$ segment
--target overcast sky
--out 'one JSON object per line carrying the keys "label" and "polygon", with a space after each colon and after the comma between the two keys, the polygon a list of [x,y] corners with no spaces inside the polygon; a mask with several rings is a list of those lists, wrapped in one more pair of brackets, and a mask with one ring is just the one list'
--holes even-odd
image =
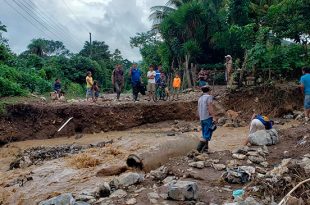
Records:
{"label": "overcast sky", "polygon": [[151,23],[148,19],[150,12],[150,7],[157,5],[164,5],[168,0],[73,0],[0,0],[0,21],[7,26],[8,31],[4,36],[9,39],[9,44],[13,51],[19,53],[25,50],[32,38],[44,38],[62,41],[71,51],[78,52],[82,47],[85,41],[89,40],[89,32],[92,33],[93,40],[104,41],[109,45],[112,53],[117,48],[121,51],[124,57],[136,61],[141,59],[138,49],[132,49],[129,44],[129,38],[136,35],[134,33],[147,31],[151,28]]}

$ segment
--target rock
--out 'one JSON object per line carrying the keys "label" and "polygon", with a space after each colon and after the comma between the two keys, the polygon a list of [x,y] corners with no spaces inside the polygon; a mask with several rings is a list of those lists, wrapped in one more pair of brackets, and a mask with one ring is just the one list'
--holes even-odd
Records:
{"label": "rock", "polygon": [[249,166],[240,166],[240,169],[244,170],[249,176],[253,176],[254,175],[256,170],[255,167]]}
{"label": "rock", "polygon": [[242,202],[238,202],[238,205],[262,205],[262,204],[257,202],[253,197],[248,197]]}
{"label": "rock", "polygon": [[123,198],[127,196],[127,192],[121,189],[119,189],[117,190],[110,195],[110,198],[120,198],[118,199]]}
{"label": "rock", "polygon": [[137,203],[137,200],[134,198],[132,198],[126,201],[126,205],[133,205]]}
{"label": "rock", "polygon": [[143,187],[135,191],[135,193],[139,193],[147,189]]}
{"label": "rock", "polygon": [[194,205],[206,205],[206,203],[202,202],[198,202]]}
{"label": "rock", "polygon": [[144,176],[137,173],[129,172],[127,173],[125,173],[121,175],[117,178],[117,180],[120,186],[127,187],[134,184],[142,182],[144,180]]}
{"label": "rock", "polygon": [[204,153],[202,154],[201,154],[197,156],[194,157],[194,160],[197,161],[205,161],[210,157],[206,154]]}
{"label": "rock", "polygon": [[164,185],[165,184],[166,184],[171,182],[177,178],[174,176],[169,176],[167,177],[163,180]]}
{"label": "rock", "polygon": [[297,163],[304,169],[307,174],[309,174],[310,172],[310,158],[306,157],[305,157],[300,161]]}
{"label": "rock", "polygon": [[86,195],[79,195],[74,198],[78,201],[79,201],[91,203],[95,202],[96,200],[94,196]]}
{"label": "rock", "polygon": [[155,199],[150,199],[148,200],[152,203],[150,204],[158,204],[158,201]]}
{"label": "rock", "polygon": [[234,154],[233,153],[232,158],[242,160],[246,159],[246,155],[242,154]]}
{"label": "rock", "polygon": [[78,201],[73,204],[75,205],[91,205],[89,203],[82,201]]}
{"label": "rock", "polygon": [[161,180],[165,179],[166,175],[167,177],[168,172],[168,168],[164,166],[159,167],[158,169],[154,170],[151,171],[150,174],[151,177],[157,180]]}
{"label": "rock", "polygon": [[188,181],[177,181],[176,183],[172,184],[168,187],[168,197],[171,199],[179,201],[192,200],[196,200],[198,197],[198,187],[196,182]]}
{"label": "rock", "polygon": [[277,131],[274,129],[270,129],[272,130],[260,130],[254,133],[249,135],[249,142],[253,145],[263,146],[264,145],[273,145],[278,143],[279,141],[279,137]]}
{"label": "rock", "polygon": [[164,200],[168,199],[168,194],[162,193],[164,194],[159,194],[161,198],[166,199]]}
{"label": "rock", "polygon": [[246,155],[249,150],[249,147],[245,146],[244,147],[233,150],[233,152],[231,153],[236,154],[242,154]]}
{"label": "rock", "polygon": [[225,127],[235,127],[235,124],[233,123],[226,123],[222,126]]}
{"label": "rock", "polygon": [[267,146],[265,144],[263,147],[262,145],[262,150],[265,154],[269,154],[269,151]]}
{"label": "rock", "polygon": [[256,170],[257,172],[261,174],[266,174],[267,172],[267,170],[261,167],[258,167],[257,165]]}
{"label": "rock", "polygon": [[265,159],[261,156],[249,156],[248,159],[252,162],[257,164],[261,164],[260,163],[265,161]]}
{"label": "rock", "polygon": [[288,196],[285,204],[288,205],[304,205],[305,203],[302,198],[297,198],[293,196]]}
{"label": "rock", "polygon": [[110,195],[111,191],[110,185],[108,183],[104,182],[103,184],[99,185],[98,190],[96,192],[96,196],[99,198],[104,197],[108,197]]}
{"label": "rock", "polygon": [[110,176],[119,175],[123,173],[128,170],[128,167],[125,165],[110,165],[112,166],[105,167],[98,171],[96,175],[98,177]]}
{"label": "rock", "polygon": [[200,169],[204,168],[204,166],[205,166],[203,161],[199,161],[197,162],[193,162],[189,163],[189,166],[192,167]]}
{"label": "rock", "polygon": [[149,199],[159,199],[160,198],[159,194],[158,194],[155,192],[150,192],[152,193],[148,193],[147,195]]}
{"label": "rock", "polygon": [[226,162],[228,168],[234,168],[242,164],[237,160],[230,160]]}
{"label": "rock", "polygon": [[283,174],[288,172],[288,167],[287,167],[289,163],[290,163],[292,159],[288,158],[290,159],[283,159],[280,165],[276,167],[270,171],[265,175],[273,177],[279,177],[283,176]]}
{"label": "rock", "polygon": [[218,119],[218,125],[222,126],[223,125],[226,123],[227,119],[228,118],[222,117]]}
{"label": "rock", "polygon": [[259,164],[265,168],[267,168],[269,165],[269,163],[265,161],[263,162],[262,162]]}
{"label": "rock", "polygon": [[226,168],[227,167],[223,164],[213,164],[213,168],[219,171],[225,170]]}
{"label": "rock", "polygon": [[40,205],[74,205],[75,201],[75,200],[72,195],[71,193],[66,193],[61,195],[60,195],[44,201],[42,201],[38,204]]}
{"label": "rock", "polygon": [[286,115],[284,115],[283,118],[286,119],[294,119],[294,115],[290,114]]}
{"label": "rock", "polygon": [[259,153],[256,151],[250,151],[246,154],[249,156],[259,156]]}

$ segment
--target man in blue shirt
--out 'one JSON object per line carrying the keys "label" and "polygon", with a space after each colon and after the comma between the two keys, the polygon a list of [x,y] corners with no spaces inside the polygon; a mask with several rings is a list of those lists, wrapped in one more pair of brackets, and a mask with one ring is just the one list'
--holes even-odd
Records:
{"label": "man in blue shirt", "polygon": [[156,84],[159,84],[161,76],[161,73],[162,67],[160,64],[157,69],[154,71],[156,72],[155,79]]}
{"label": "man in blue shirt", "polygon": [[300,86],[303,93],[305,97],[304,101],[305,115],[306,122],[310,121],[309,120],[310,114],[310,67],[306,67],[302,69],[303,75],[300,80]]}
{"label": "man in blue shirt", "polygon": [[140,89],[141,83],[141,72],[139,68],[138,69],[137,64],[134,63],[130,70],[129,75],[131,77],[131,81],[133,93],[133,97],[135,102],[138,101],[138,94]]}

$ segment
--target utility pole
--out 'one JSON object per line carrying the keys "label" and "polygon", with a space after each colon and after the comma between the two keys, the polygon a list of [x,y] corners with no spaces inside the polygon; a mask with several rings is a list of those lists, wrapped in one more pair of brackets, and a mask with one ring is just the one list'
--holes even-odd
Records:
{"label": "utility pole", "polygon": [[90,32],[89,34],[90,42],[89,40],[90,44],[90,57],[92,57],[92,34]]}

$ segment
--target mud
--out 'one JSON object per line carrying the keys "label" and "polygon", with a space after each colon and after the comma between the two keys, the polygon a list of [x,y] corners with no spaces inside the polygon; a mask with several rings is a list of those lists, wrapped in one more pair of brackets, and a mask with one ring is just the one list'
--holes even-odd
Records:
{"label": "mud", "polygon": [[[111,106],[94,104],[89,105],[81,104],[47,105],[25,104],[12,105],[7,107],[8,116],[4,119],[0,120],[0,142],[4,144],[11,141],[20,141],[30,139],[44,139],[63,136],[71,136],[77,133],[97,133],[118,130],[123,130],[138,126],[147,123],[154,123],[169,120],[194,120],[196,117],[196,101],[189,101],[187,102],[169,102],[162,104],[135,104],[131,103]],[[56,132],[69,117],[74,117],[61,132]]]}

